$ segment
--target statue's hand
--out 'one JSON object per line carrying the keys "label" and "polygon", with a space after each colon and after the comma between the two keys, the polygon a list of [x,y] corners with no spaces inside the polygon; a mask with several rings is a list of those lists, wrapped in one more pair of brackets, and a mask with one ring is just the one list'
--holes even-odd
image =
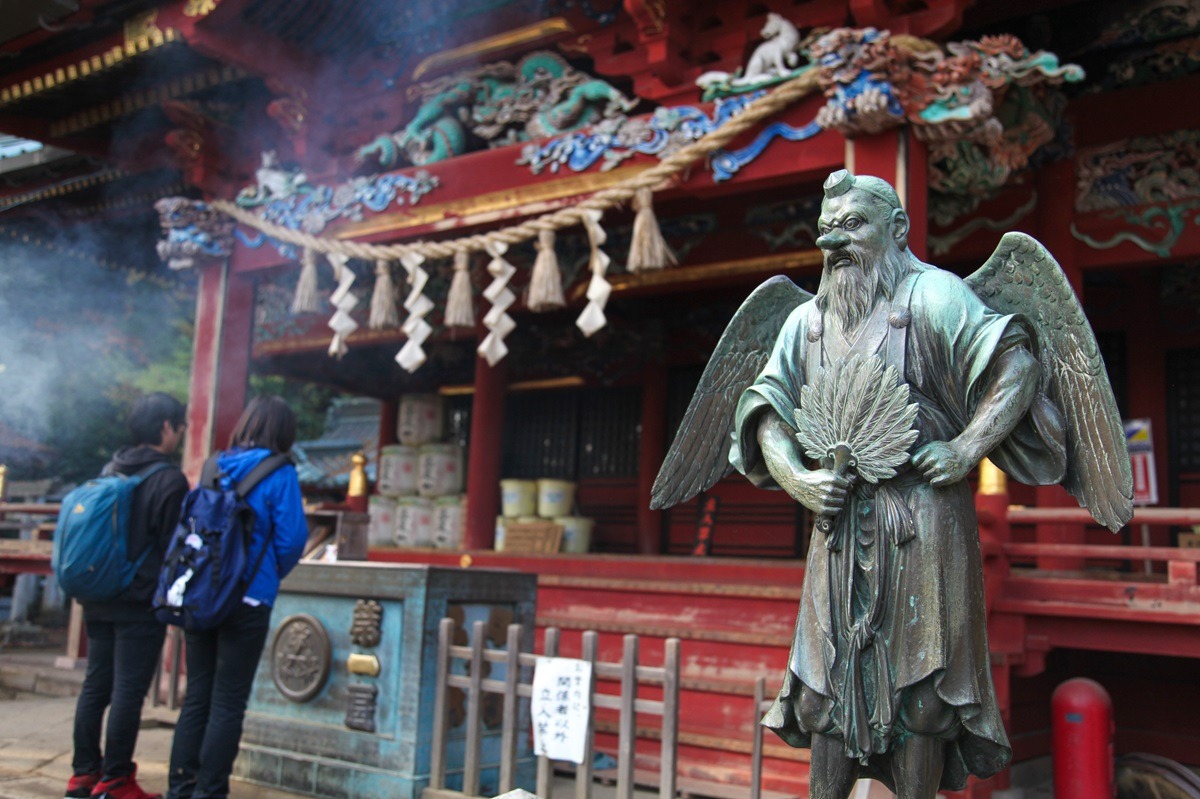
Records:
{"label": "statue's hand", "polygon": [[786,480],[780,481],[780,486],[793,498],[816,514],[823,516],[836,516],[842,511],[854,482],[853,475],[839,475],[830,469],[807,470],[795,470]]}
{"label": "statue's hand", "polygon": [[911,458],[912,463],[926,478],[932,486],[942,487],[954,484],[966,478],[975,462],[958,446],[952,442],[934,441],[920,448]]}

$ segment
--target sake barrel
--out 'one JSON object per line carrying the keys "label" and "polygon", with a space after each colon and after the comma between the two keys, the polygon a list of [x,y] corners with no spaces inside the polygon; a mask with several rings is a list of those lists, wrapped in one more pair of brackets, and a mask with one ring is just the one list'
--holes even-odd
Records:
{"label": "sake barrel", "polygon": [[557,479],[538,479],[537,484],[537,515],[543,518],[552,518],[570,515],[574,503],[575,483],[569,481]]}
{"label": "sake barrel", "polygon": [[403,497],[396,500],[394,541],[397,546],[408,547],[427,547],[432,545],[433,527],[433,504],[431,500],[423,497]]}
{"label": "sake barrel", "polygon": [[394,498],[380,495],[371,495],[368,501],[368,546],[372,547],[381,546],[394,546],[394,540],[395,520],[394,516],[396,503]]}
{"label": "sake barrel", "polygon": [[383,495],[393,497],[408,496],[416,493],[419,450],[415,447],[400,445],[391,445],[381,448],[380,453],[377,491]]}
{"label": "sake barrel", "polygon": [[418,446],[438,441],[443,437],[444,410],[441,397],[436,394],[406,394],[401,397],[397,417],[397,438],[402,445]]}
{"label": "sake barrel", "polygon": [[587,553],[590,549],[594,520],[590,518],[580,517],[559,517],[552,520],[563,527],[563,536],[560,551],[565,553],[580,554]]}
{"label": "sake barrel", "polygon": [[503,479],[500,482],[503,517],[533,516],[536,512],[536,482],[531,480]]}
{"label": "sake barrel", "polygon": [[424,497],[433,498],[460,494],[463,489],[462,451],[460,446],[452,444],[430,444],[421,446],[418,459],[417,493]]}
{"label": "sake barrel", "polygon": [[459,495],[439,498],[434,500],[433,517],[433,546],[442,549],[461,549],[464,535],[465,515],[465,497]]}

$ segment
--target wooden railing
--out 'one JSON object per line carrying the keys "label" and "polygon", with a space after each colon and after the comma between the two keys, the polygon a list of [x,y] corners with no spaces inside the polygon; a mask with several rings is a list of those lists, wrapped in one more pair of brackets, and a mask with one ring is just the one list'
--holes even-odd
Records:
{"label": "wooden railing", "polygon": [[[424,799],[458,799],[480,795],[482,744],[482,707],[485,693],[502,695],[501,749],[498,784],[500,794],[514,789],[518,762],[518,736],[529,736],[529,726],[520,722],[530,716],[520,713],[519,701],[532,698],[532,670],[539,656],[520,651],[521,625],[509,625],[504,650],[484,649],[484,622],[475,622],[470,646],[453,646],[454,619],[442,619],[439,630],[437,692],[435,701],[429,789],[424,790]],[[680,642],[675,637],[666,640],[662,667],[650,667],[638,665],[638,636],[625,635],[622,660],[617,664],[597,661],[598,634],[590,630],[582,636],[582,659],[592,663],[591,707],[619,711],[616,799],[632,799],[634,786],[636,713],[660,716],[662,750],[658,795],[672,798],[676,791],[676,753],[678,745]],[[446,789],[449,691],[452,687],[465,691],[465,755],[461,792]],[[575,798],[589,799],[592,789],[593,736],[596,716],[592,712],[583,761],[575,770]],[[537,758],[537,796],[550,799],[553,791],[553,763],[547,757]],[[558,652],[559,632],[556,628],[545,629],[543,657],[556,657]],[[484,679],[483,663],[505,664],[504,680]],[[661,686],[662,700],[638,699],[639,684]],[[596,692],[596,680],[620,681],[619,695]],[[469,664],[466,676],[451,673],[454,659]]]}

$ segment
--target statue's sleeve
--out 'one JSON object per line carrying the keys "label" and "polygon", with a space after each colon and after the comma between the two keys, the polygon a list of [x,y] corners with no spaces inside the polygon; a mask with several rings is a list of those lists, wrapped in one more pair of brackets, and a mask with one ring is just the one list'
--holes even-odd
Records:
{"label": "statue's sleeve", "polygon": [[[914,345],[909,348],[908,377],[928,396],[934,397],[947,419],[936,420],[948,428],[936,432],[933,437],[948,439],[958,434],[974,417],[979,399],[992,382],[992,368],[999,356],[1013,347],[1023,347],[1037,357],[1037,336],[1023,317],[996,313],[983,304],[963,282],[948,273],[929,273],[921,279],[921,294],[913,298],[923,306],[914,316]],[[1029,410],[988,457],[1015,479],[1030,484],[1048,484],[1060,481],[1065,467],[1065,432],[1060,412],[1040,393]],[[1037,379],[1037,371],[1030,378]]]}
{"label": "statue's sleeve", "polygon": [[803,358],[805,341],[804,324],[807,305],[802,305],[792,312],[782,328],[766,365],[753,384],[742,393],[735,412],[732,444],[729,457],[732,465],[755,485],[764,488],[778,488],[768,471],[757,441],[757,430],[763,413],[772,408],[789,427],[794,427],[793,413],[799,405],[800,388],[803,383]]}

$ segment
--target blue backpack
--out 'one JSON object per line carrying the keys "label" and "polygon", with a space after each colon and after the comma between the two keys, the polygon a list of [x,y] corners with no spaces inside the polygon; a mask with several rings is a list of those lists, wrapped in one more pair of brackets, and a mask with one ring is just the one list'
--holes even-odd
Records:
{"label": "blue backpack", "polygon": [[128,527],[134,490],[149,476],[169,465],[158,461],[133,475],[108,474],[89,481],[69,492],[63,499],[53,542],[52,568],[63,591],[80,602],[101,602],[115,599],[129,587],[152,547],[148,545],[136,559],[130,560],[128,546]]}
{"label": "blue backpack", "polygon": [[180,521],[165,557],[154,599],[155,616],[161,621],[192,631],[210,630],[220,625],[241,602],[271,543],[273,528],[269,528],[256,562],[250,567],[249,552],[256,520],[254,510],[246,501],[247,495],[262,479],[291,460],[287,454],[268,456],[252,469],[235,487],[224,489],[215,454],[205,462],[199,485],[188,493],[183,502]]}

